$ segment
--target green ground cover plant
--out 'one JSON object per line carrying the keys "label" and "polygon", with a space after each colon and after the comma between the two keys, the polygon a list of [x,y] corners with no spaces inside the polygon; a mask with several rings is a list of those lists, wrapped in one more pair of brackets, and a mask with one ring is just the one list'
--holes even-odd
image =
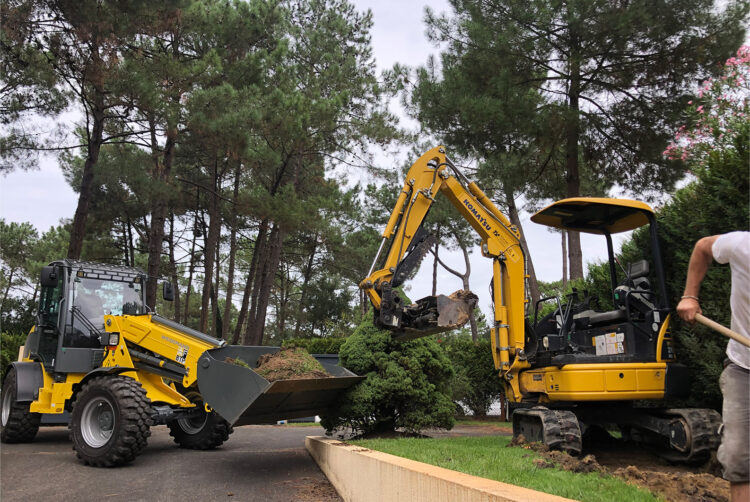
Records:
{"label": "green ground cover plant", "polygon": [[610,476],[599,473],[574,473],[555,468],[541,468],[533,462],[541,456],[535,452],[521,448],[507,448],[512,438],[503,436],[487,437],[465,437],[438,439],[404,438],[396,439],[374,439],[350,441],[359,446],[481,477],[495,480],[585,502],[594,502],[618,500],[626,501],[659,501],[655,495]]}

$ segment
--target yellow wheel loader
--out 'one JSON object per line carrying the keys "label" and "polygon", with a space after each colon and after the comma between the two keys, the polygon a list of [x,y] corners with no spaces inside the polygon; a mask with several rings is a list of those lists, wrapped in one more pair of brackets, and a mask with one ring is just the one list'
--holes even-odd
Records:
{"label": "yellow wheel loader", "polygon": [[[138,269],[63,259],[42,268],[41,291],[37,322],[28,336],[19,361],[11,364],[3,377],[0,440],[6,443],[32,441],[43,418],[49,423],[68,423],[74,450],[84,463],[95,466],[118,466],[132,461],[146,445],[151,426],[166,424],[175,442],[183,448],[214,449],[227,440],[235,425],[267,423],[324,413],[342,392],[362,379],[325,357],[318,357],[331,378],[268,381],[254,371],[261,355],[278,352],[278,347],[234,346],[150,312],[145,303],[145,274]],[[172,285],[163,283],[164,300],[173,299]]]}
{"label": "yellow wheel loader", "polygon": [[[602,235],[607,245],[613,307],[602,311],[576,293],[565,298],[545,298],[530,307],[526,287],[526,256],[519,229],[506,218],[474,182],[469,181],[446,156],[444,147],[437,147],[423,154],[411,167],[382,236],[382,243],[367,277],[360,284],[374,305],[376,325],[392,330],[402,339],[410,339],[456,328],[468,319],[465,314],[476,306],[474,294],[428,297],[406,306],[394,289],[404,282],[436,240],[421,226],[436,196],[442,193],[480,236],[482,255],[492,261],[491,295],[495,310],[491,332],[493,357],[513,412],[514,435],[574,453],[581,452],[583,434],[617,426],[625,437],[657,447],[668,458],[690,462],[703,460],[719,443],[720,414],[710,409],[665,409],[657,407],[664,398],[685,396],[689,383],[687,368],[675,361],[669,325],[671,315],[655,217],[652,209],[644,203],[630,200],[581,197],[561,200],[533,215],[533,222],[557,228]],[[650,225],[651,259],[619,267],[613,252],[612,234]],[[541,302],[554,302],[553,311],[543,316],[537,316]],[[389,248],[383,261],[379,258],[387,244]]]}

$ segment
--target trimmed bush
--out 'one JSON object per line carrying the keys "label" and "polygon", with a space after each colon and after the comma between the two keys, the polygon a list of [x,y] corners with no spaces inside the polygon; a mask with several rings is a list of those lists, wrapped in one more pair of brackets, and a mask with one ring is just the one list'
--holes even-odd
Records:
{"label": "trimmed bush", "polygon": [[367,379],[348,391],[330,415],[322,417],[322,424],[330,435],[336,429],[349,428],[362,434],[391,432],[401,428],[408,432],[417,433],[426,428],[452,428],[454,406],[451,399],[449,384],[454,373],[449,359],[433,337],[427,337],[402,343],[394,341],[390,332],[377,329],[369,316],[344,343],[339,354],[341,365]]}
{"label": "trimmed bush", "polygon": [[286,340],[282,342],[282,347],[297,347],[304,348],[309,354],[338,354],[346,338],[334,338],[295,338]]}
{"label": "trimmed bush", "polygon": [[503,387],[498,372],[495,368],[492,356],[490,340],[482,340],[476,343],[469,338],[463,337],[450,337],[443,340],[441,344],[453,366],[455,373],[451,381],[451,390],[454,403],[461,403],[470,409],[475,416],[485,416],[489,410],[492,403],[502,395]]}

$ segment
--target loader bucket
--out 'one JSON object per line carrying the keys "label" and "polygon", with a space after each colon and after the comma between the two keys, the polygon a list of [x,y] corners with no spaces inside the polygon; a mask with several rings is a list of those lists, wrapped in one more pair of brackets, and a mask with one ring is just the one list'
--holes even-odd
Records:
{"label": "loader bucket", "polygon": [[[315,356],[331,377],[325,378],[279,380],[270,382],[254,371],[259,357],[264,354],[272,354],[279,351],[280,347],[250,346],[233,345],[205,351],[198,362],[197,383],[204,402],[233,425],[261,424],[274,423],[279,420],[319,415],[325,413],[336,401],[343,392],[363,379],[332,361],[329,355]],[[230,362],[238,359],[248,364],[252,369]]]}

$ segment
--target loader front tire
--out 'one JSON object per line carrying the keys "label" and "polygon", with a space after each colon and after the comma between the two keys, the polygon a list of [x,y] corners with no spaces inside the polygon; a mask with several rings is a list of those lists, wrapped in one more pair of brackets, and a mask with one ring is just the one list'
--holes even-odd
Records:
{"label": "loader front tire", "polygon": [[99,467],[111,467],[123,465],[132,461],[146,445],[152,423],[150,401],[140,383],[131,378],[122,376],[104,376],[94,378],[85,383],[76,396],[73,406],[69,428],[71,441],[79,459],[88,465]]}
{"label": "loader front tire", "polygon": [[27,402],[23,403],[16,401],[17,386],[17,376],[15,368],[11,368],[5,378],[2,387],[2,393],[0,397],[1,409],[0,432],[0,440],[4,443],[18,443],[29,442],[33,440],[38,431],[41,418],[41,414],[37,413],[33,413],[29,411],[30,403]]}
{"label": "loader front tire", "polygon": [[180,447],[199,450],[208,450],[217,448],[227,440],[234,429],[230,424],[214,411],[206,412],[200,394],[196,391],[186,391],[181,392],[194,403],[198,409],[193,416],[170,421],[167,425],[174,440]]}

